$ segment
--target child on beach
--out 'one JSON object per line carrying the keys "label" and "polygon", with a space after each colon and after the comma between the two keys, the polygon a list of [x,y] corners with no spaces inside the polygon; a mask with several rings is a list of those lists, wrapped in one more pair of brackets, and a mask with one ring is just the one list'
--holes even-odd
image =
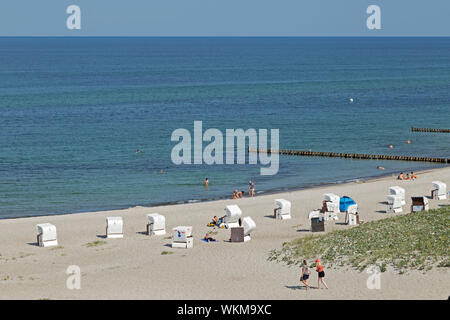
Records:
{"label": "child on beach", "polygon": [[309,283],[308,285],[307,280],[309,277],[310,271],[308,266],[306,260],[303,260],[302,271],[302,273],[300,279],[303,284],[305,284],[306,288],[306,290],[309,290],[310,288]]}
{"label": "child on beach", "polygon": [[328,288],[327,286],[323,279],[325,277],[324,268],[322,264],[320,262],[318,258],[315,262],[316,262],[316,270],[318,273],[318,289],[320,289],[320,283],[322,283],[325,287],[327,290]]}

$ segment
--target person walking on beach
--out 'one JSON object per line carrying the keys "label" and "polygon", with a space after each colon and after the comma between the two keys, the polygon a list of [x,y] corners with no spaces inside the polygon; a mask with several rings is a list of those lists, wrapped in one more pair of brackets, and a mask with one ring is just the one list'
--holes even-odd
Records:
{"label": "person walking on beach", "polygon": [[327,290],[328,288],[326,284],[323,279],[324,279],[325,275],[324,271],[324,267],[323,266],[319,260],[318,258],[315,262],[316,262],[316,270],[318,273],[318,289],[320,289],[320,283],[322,283],[325,287]]}
{"label": "person walking on beach", "polygon": [[306,260],[303,260],[302,271],[302,273],[300,279],[302,283],[306,286],[306,290],[309,290],[310,288],[309,283],[308,285],[307,281],[309,277],[310,271],[308,266]]}

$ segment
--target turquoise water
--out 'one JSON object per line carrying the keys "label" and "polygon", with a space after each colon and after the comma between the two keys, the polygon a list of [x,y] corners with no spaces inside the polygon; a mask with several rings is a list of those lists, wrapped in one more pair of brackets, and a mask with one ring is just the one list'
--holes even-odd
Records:
{"label": "turquoise water", "polygon": [[[448,128],[450,121],[450,38],[0,38],[0,218],[67,213],[183,201],[230,197],[233,189],[246,190],[250,179],[255,180],[257,192],[338,182],[396,172],[439,167],[435,164],[409,162],[324,159],[301,157],[281,157],[279,173],[274,176],[260,176],[260,165],[173,165],[170,158],[173,143],[169,140],[174,129],[185,128],[192,132],[194,120],[202,120],[204,129],[217,128],[224,132],[226,128],[279,128],[281,148],[327,151],[450,157],[450,134],[410,133],[410,126]],[[206,191],[201,183],[207,176],[211,186]],[[384,171],[376,170],[377,165],[385,167]],[[144,152],[136,155],[136,149]]]}

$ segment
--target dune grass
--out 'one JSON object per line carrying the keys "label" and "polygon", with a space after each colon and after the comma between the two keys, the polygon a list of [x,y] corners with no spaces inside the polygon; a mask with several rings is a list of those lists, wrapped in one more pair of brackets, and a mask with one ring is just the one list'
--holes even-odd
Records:
{"label": "dune grass", "polygon": [[95,240],[97,241],[90,242],[84,245],[87,247],[94,247],[107,244],[107,242],[102,240]]}
{"label": "dune grass", "polygon": [[320,235],[309,235],[283,244],[281,249],[271,251],[268,260],[282,262],[288,265],[299,265],[303,259],[310,261],[320,257],[323,263],[330,267],[339,267],[350,266],[361,271],[370,265],[378,265],[381,271],[385,272],[387,265],[391,266],[400,273],[404,273],[410,270],[421,270],[425,272],[435,267],[441,267],[446,268],[450,267],[449,251],[450,243],[450,205],[442,208],[425,212],[410,213],[390,218],[369,222],[359,226],[343,230],[338,230]]}

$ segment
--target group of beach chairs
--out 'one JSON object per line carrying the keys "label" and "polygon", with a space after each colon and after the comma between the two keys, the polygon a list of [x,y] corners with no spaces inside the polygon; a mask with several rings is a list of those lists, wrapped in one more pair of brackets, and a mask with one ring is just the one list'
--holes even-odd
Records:
{"label": "group of beach chairs", "polygon": [[[323,197],[322,208],[309,212],[310,232],[318,232],[325,231],[325,221],[334,221],[339,220],[338,213],[345,213],[344,223],[350,225],[357,225],[363,223],[358,214],[358,207],[355,201],[347,196],[341,197],[332,193],[325,193]],[[242,210],[235,204],[225,207],[226,214],[221,218],[217,226],[221,228],[230,229],[230,242],[246,242],[251,240],[250,233],[256,229],[256,224],[250,216],[242,218]],[[172,248],[193,248],[192,226],[178,226],[172,229]],[[386,213],[398,213],[403,211],[402,206],[406,204],[405,197],[405,188],[394,186],[389,188]],[[37,224],[38,233],[37,238],[38,246],[45,247],[58,245],[56,227],[49,223]],[[166,234],[165,216],[157,213],[147,214],[146,234],[159,236]],[[106,217],[106,238],[123,238],[123,217]],[[284,199],[275,199],[274,212],[274,219],[287,220],[291,219],[291,202]],[[440,181],[432,181],[431,199],[440,200],[447,199],[447,191],[446,184]],[[427,197],[412,197],[411,212],[427,211],[429,207]]]}
{"label": "group of beach chairs", "polygon": [[[403,211],[402,206],[406,204],[405,197],[405,189],[398,186],[394,186],[389,188],[390,193],[387,197],[387,206],[386,213],[399,213]],[[436,200],[442,200],[447,199],[447,187],[445,183],[440,181],[433,181],[432,184],[431,197],[429,198]],[[415,196],[411,198],[412,202],[411,207],[411,212],[429,211],[429,205],[428,198],[423,196]]]}
{"label": "group of beach chairs", "polygon": [[335,194],[331,193],[327,193],[323,195],[322,208],[320,209],[314,210],[309,213],[308,218],[310,221],[310,232],[321,232],[325,231],[325,221],[335,221],[339,220],[338,213],[345,213],[344,223],[350,225],[355,225],[363,223],[363,221],[359,219],[358,206],[354,200],[347,196],[341,197]]}
{"label": "group of beach chairs", "polygon": [[[237,205],[231,205],[226,207],[226,214],[223,220],[223,227],[231,230],[230,242],[245,242],[251,239],[250,234],[256,227],[256,223],[248,216],[241,219],[242,212]],[[178,226],[172,229],[172,248],[193,248],[193,243],[192,226]],[[37,224],[38,235],[37,236],[37,245],[43,247],[58,246],[56,226],[49,223]],[[166,229],[165,216],[157,213],[146,214],[147,218],[146,234],[150,236],[154,235],[158,236],[166,234]],[[124,238],[123,225],[123,217],[106,217],[106,238]]]}
{"label": "group of beach chairs", "polygon": [[[339,220],[338,213],[345,213],[344,223],[348,225],[357,225],[363,223],[358,213],[358,206],[350,197],[340,197],[332,193],[328,193],[324,195],[323,205],[321,209],[315,210],[309,213],[310,227],[310,231],[315,232],[321,232],[325,231],[325,221],[334,221]],[[389,188],[389,194],[387,197],[387,204],[386,213],[399,213],[403,211],[402,207],[406,204],[405,197],[405,189],[399,186],[393,186]],[[432,184],[431,199],[440,200],[447,199],[447,188],[445,183],[440,181],[433,181]],[[429,211],[429,207],[428,198],[423,196],[412,196],[411,212]]]}

